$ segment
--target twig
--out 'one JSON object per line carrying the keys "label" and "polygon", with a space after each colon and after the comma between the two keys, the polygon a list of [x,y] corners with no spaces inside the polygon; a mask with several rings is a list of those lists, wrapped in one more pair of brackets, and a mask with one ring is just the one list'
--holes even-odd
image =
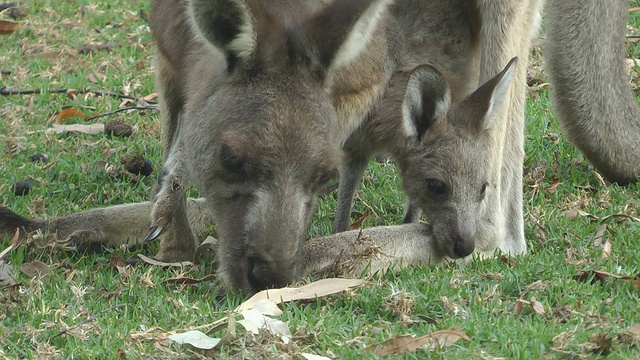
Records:
{"label": "twig", "polygon": [[[89,93],[93,94],[97,96],[107,96],[116,97],[121,99],[138,100],[138,98],[132,96],[110,92],[95,91],[90,89],[72,89],[79,94],[84,94]],[[16,90],[7,89],[5,85],[0,88],[0,95],[20,95],[39,94],[43,93],[41,89]],[[47,93],[66,93],[72,90],[67,88],[59,89],[48,90]],[[157,102],[150,100],[146,100],[147,103],[152,104],[157,104]]]}
{"label": "twig", "polygon": [[118,304],[120,305],[115,305],[99,312],[94,315],[90,316],[89,318],[74,325],[66,329],[61,331],[48,340],[52,340],[57,337],[67,334],[69,331],[74,329],[80,326],[90,322],[94,322],[99,316],[105,313],[121,307],[123,307],[127,304]]}
{"label": "twig", "polygon": [[159,111],[159,108],[156,106],[132,106],[128,107],[124,107],[110,112],[107,112],[92,116],[87,118],[86,120],[92,120],[98,118],[112,115],[121,112],[129,110],[152,110]]}

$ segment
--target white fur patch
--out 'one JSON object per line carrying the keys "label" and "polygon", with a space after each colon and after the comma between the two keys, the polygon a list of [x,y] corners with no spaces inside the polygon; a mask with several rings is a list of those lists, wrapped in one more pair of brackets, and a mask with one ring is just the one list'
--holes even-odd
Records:
{"label": "white fur patch", "polygon": [[404,132],[407,137],[415,137],[418,135],[416,126],[413,118],[412,111],[414,109],[422,109],[423,105],[422,102],[421,89],[416,86],[408,86],[403,100],[402,109],[402,123]]}
{"label": "white fur patch", "polygon": [[[347,65],[357,58],[364,50],[367,46],[380,20],[384,14],[387,8],[394,0],[375,0],[361,16],[359,20],[355,23],[350,33],[345,41],[340,47],[333,60],[329,73],[333,73],[337,69]],[[346,0],[336,0],[339,1],[348,1]]]}

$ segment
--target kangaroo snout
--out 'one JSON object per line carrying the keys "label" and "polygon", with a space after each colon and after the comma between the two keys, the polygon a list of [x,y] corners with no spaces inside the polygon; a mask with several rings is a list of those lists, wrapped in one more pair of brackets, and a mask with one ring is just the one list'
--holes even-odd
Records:
{"label": "kangaroo snout", "polygon": [[261,290],[269,288],[277,288],[285,286],[295,282],[297,276],[294,264],[279,264],[273,261],[273,259],[268,259],[263,256],[257,255],[248,256],[248,271],[247,278],[252,289],[257,290]]}
{"label": "kangaroo snout", "polygon": [[475,242],[473,238],[459,237],[454,239],[453,250],[454,258],[462,258],[467,256],[471,254],[475,249]]}

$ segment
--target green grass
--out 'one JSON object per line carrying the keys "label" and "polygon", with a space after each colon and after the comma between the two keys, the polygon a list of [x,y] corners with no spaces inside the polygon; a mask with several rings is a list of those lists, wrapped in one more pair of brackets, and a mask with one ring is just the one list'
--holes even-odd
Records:
{"label": "green grass", "polygon": [[[244,299],[230,292],[223,301],[216,298],[216,284],[203,283],[187,287],[162,282],[176,275],[202,277],[212,270],[210,265],[181,270],[140,267],[130,267],[120,271],[110,264],[116,253],[125,258],[141,252],[151,256],[157,250],[153,247],[141,250],[109,249],[99,254],[55,252],[17,249],[7,256],[20,287],[0,290],[0,358],[196,358],[202,356],[221,358],[301,358],[298,353],[307,352],[347,359],[373,358],[363,347],[399,334],[422,335],[456,326],[472,339],[432,352],[421,350],[392,358],[531,358],[600,357],[590,338],[601,333],[612,340],[612,358],[637,358],[640,354],[639,341],[624,336],[625,329],[640,323],[640,291],[632,282],[608,278],[601,285],[573,279],[580,271],[594,269],[633,277],[640,272],[640,224],[623,217],[601,218],[619,212],[640,217],[640,184],[623,188],[599,181],[592,166],[563,137],[550,109],[547,88],[528,95],[524,198],[526,237],[531,252],[510,262],[500,258],[468,264],[407,269],[371,279],[366,287],[337,296],[287,304],[280,319],[288,323],[295,338],[289,349],[270,336],[249,337],[240,330],[233,344],[206,353],[188,347],[154,341],[137,335],[154,328],[172,331],[208,324],[224,316]],[[0,96],[0,195],[2,204],[25,216],[40,218],[61,215],[101,206],[146,200],[161,164],[158,112],[133,111],[95,120],[105,122],[121,116],[138,131],[130,138],[75,134],[44,135],[47,116],[67,105],[89,113],[119,109],[122,99],[84,95],[48,94],[48,89],[67,88],[120,92],[139,98],[153,93],[151,35],[138,10],[148,8],[147,2],[118,0],[100,1],[77,0],[73,1],[30,1],[25,25],[13,35],[0,35],[0,69],[12,72],[2,76],[1,85],[18,89],[43,89],[43,94]],[[365,226],[399,223],[404,199],[393,164],[372,163],[356,196],[354,210],[371,213]],[[94,165],[98,160],[116,163],[137,150],[153,161],[155,173],[136,182],[112,178]],[[321,200],[309,235],[329,234],[335,208],[335,192]],[[48,265],[52,272],[47,279],[30,278],[18,269],[36,259]],[[605,238],[613,244],[610,257],[602,258],[602,248],[593,245],[597,228],[606,223]],[[515,315],[516,300],[534,298],[544,305],[545,313],[539,316],[530,307]],[[114,50],[81,55],[75,49],[88,44],[111,44]],[[34,187],[27,196],[14,196],[12,186],[16,181],[29,181]],[[569,221],[562,213],[576,207],[599,218],[580,217]],[[48,164],[29,162],[30,156],[42,152],[57,160]],[[554,176],[561,180],[554,192],[544,189],[552,185]],[[61,53],[57,59],[43,58],[42,53]],[[639,51],[633,44],[628,47],[633,57]],[[8,239],[0,241],[0,251],[9,245]],[[87,78],[90,73],[99,79],[95,84]],[[68,121],[86,124],[80,117]],[[107,158],[108,149],[118,150]],[[91,315],[95,320],[81,325]],[[640,21],[634,12],[633,24]]]}

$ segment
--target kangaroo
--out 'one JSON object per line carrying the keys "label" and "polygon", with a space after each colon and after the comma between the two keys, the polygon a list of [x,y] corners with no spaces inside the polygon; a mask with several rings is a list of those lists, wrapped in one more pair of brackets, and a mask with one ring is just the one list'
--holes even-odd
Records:
{"label": "kangaroo", "polygon": [[[449,82],[453,99],[461,99],[496,75],[513,56],[523,59],[515,65],[512,83],[492,127],[487,146],[488,191],[477,219],[475,243],[513,253],[525,252],[522,194],[522,168],[524,153],[524,113],[526,60],[531,38],[540,23],[543,0],[437,0],[355,1],[217,0],[155,1],[152,5],[152,30],[158,44],[156,79],[161,97],[164,156],[166,160],[178,134],[183,139],[187,171],[207,200],[201,209],[206,215],[191,217],[192,202],[180,201],[169,226],[157,226],[149,235],[162,237],[158,259],[188,259],[194,247],[196,222],[215,218],[223,246],[238,245],[224,252],[230,256],[221,260],[221,273],[226,275],[230,288],[255,290],[295,279],[301,268],[300,241],[313,211],[314,191],[341,162],[341,148],[353,131],[362,125],[370,111],[384,99],[392,73],[426,63],[435,65]],[[553,89],[559,119],[568,135],[611,181],[634,181],[639,174],[640,136],[631,97],[624,95],[626,81],[619,56],[627,2],[619,1],[600,5],[597,0],[550,0],[547,32],[550,46],[562,41],[575,42],[548,52],[548,57],[557,59],[548,62],[554,89],[561,82],[577,87],[571,92]],[[102,229],[105,238],[127,241],[126,231],[107,232],[125,225],[120,208],[107,208],[99,214],[104,218],[87,217],[83,223],[70,221],[66,233],[84,229]],[[148,201],[125,209],[141,211],[140,220],[150,215],[152,206]],[[265,205],[272,196],[283,200],[267,214]],[[217,124],[206,139],[200,125]],[[9,229],[15,217],[5,211],[4,228]],[[599,33],[575,30],[579,24],[599,29]],[[293,176],[285,170],[298,168],[306,176]],[[598,57],[583,43],[597,44]],[[281,229],[263,228],[270,223],[283,225]],[[563,51],[582,61],[567,61]],[[602,87],[615,82],[616,93]],[[252,269],[258,269],[269,276],[255,276]],[[605,104],[612,110],[608,113],[597,110]],[[135,223],[142,227],[150,224],[149,219]],[[293,157],[289,149],[306,156]],[[276,158],[281,162],[273,164],[266,160]],[[139,230],[129,229],[139,239]],[[50,223],[61,224],[63,217]],[[584,105],[574,99],[587,99]]]}
{"label": "kangaroo", "polygon": [[[437,69],[427,65],[419,66],[409,73],[401,72],[393,77],[387,93],[404,92],[404,96],[387,96],[380,104],[378,109],[344,144],[345,158],[340,178],[338,208],[336,216],[335,232],[347,230],[352,199],[357,184],[372,154],[381,150],[387,151],[396,161],[411,205],[405,216],[404,222],[416,222],[420,215],[415,210],[424,210],[433,229],[433,242],[439,253],[454,259],[464,257],[475,251],[476,226],[483,224],[475,218],[483,213],[484,198],[489,186],[486,170],[487,147],[492,126],[503,103],[515,71],[516,60],[514,57],[504,70],[468,96],[452,105],[451,93],[447,81]],[[493,252],[494,248],[479,244],[482,251]]]}

